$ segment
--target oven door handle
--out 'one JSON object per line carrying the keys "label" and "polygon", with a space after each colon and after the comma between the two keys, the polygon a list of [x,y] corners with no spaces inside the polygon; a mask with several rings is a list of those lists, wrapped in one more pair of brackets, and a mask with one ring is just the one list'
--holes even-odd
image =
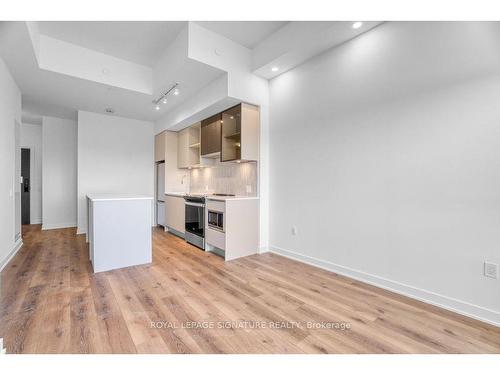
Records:
{"label": "oven door handle", "polygon": [[186,200],[185,204],[190,206],[201,207],[205,207],[205,205],[201,203],[191,202],[187,202]]}

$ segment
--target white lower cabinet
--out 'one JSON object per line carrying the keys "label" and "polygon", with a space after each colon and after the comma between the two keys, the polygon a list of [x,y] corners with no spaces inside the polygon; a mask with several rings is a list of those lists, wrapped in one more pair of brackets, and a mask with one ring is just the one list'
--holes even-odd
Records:
{"label": "white lower cabinet", "polygon": [[[224,257],[226,261],[250,255],[257,254],[259,250],[259,202],[258,198],[248,199],[232,199],[222,200],[207,198],[206,206],[205,233],[206,246],[205,250],[214,252]],[[212,211],[223,214],[223,229],[215,229],[211,227],[208,222],[208,213]]]}
{"label": "white lower cabinet", "polygon": [[225,250],[225,233],[220,231],[209,228],[207,228],[206,231],[206,243],[207,243],[218,248],[222,250]]}
{"label": "white lower cabinet", "polygon": [[184,197],[169,195],[165,195],[165,210],[166,226],[168,230],[178,235],[183,236],[185,232],[185,204]]}

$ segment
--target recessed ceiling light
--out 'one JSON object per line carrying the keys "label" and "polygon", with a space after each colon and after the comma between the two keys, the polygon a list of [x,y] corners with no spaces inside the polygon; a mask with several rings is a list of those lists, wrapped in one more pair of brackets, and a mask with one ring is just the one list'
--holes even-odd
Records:
{"label": "recessed ceiling light", "polygon": [[356,29],[360,28],[363,24],[364,23],[360,21],[356,21],[358,22],[354,22],[352,25],[352,28]]}
{"label": "recessed ceiling light", "polygon": [[116,111],[112,108],[110,107],[106,107],[108,108],[105,108],[105,112],[107,113],[111,113],[111,114],[115,112]]}
{"label": "recessed ceiling light", "polygon": [[156,111],[159,111],[160,110],[160,106],[158,105],[156,105],[155,108]]}
{"label": "recessed ceiling light", "polygon": [[271,68],[272,73],[273,72],[277,72],[279,69],[279,68],[275,66]]}

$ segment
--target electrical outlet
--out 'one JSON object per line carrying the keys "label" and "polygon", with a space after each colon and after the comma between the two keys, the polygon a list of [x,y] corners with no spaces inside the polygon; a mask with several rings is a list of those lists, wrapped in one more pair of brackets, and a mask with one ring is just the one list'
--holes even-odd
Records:
{"label": "electrical outlet", "polygon": [[296,226],[292,226],[291,231],[292,235],[295,235],[293,236],[297,235],[297,228]]}
{"label": "electrical outlet", "polygon": [[497,279],[498,277],[498,264],[493,263],[489,262],[484,262],[484,276],[491,278]]}
{"label": "electrical outlet", "polygon": [[247,193],[251,193],[252,191],[252,186],[250,185],[246,185],[246,191]]}

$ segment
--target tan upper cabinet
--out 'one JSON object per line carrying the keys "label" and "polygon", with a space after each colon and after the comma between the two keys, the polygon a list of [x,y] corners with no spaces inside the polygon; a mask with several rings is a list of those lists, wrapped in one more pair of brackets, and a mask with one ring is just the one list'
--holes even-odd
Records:
{"label": "tan upper cabinet", "polygon": [[166,145],[166,133],[165,131],[155,136],[155,162],[164,161],[165,159]]}
{"label": "tan upper cabinet", "polygon": [[222,113],[221,130],[221,161],[232,161],[236,160],[251,161],[257,161],[259,158],[259,145],[260,117],[259,108],[250,104],[242,103],[227,110]]}
{"label": "tan upper cabinet", "polygon": [[217,159],[221,161],[259,161],[260,116],[259,108],[253,105],[242,103],[236,106],[193,125],[178,132],[177,145],[177,168],[181,169],[214,165]]}
{"label": "tan upper cabinet", "polygon": [[189,127],[184,129],[178,133],[178,153],[177,164],[178,168],[187,168],[196,166],[200,164],[200,122]]}
{"label": "tan upper cabinet", "polygon": [[216,115],[202,121],[201,124],[201,156],[218,156],[221,150],[221,114]]}

